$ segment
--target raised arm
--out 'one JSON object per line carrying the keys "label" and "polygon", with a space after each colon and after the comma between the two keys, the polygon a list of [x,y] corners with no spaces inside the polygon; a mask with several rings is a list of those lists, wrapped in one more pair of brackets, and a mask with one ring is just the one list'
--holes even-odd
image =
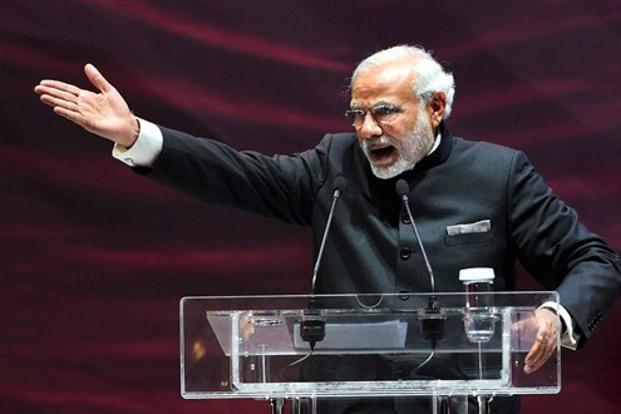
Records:
{"label": "raised arm", "polygon": [[139,130],[139,123],[120,94],[102,75],[91,63],[84,66],[86,76],[99,92],[89,91],[67,83],[55,80],[42,80],[34,89],[35,93],[39,94],[42,102],[54,108],[54,113],[71,121],[90,132],[126,147],[131,147],[137,138]]}

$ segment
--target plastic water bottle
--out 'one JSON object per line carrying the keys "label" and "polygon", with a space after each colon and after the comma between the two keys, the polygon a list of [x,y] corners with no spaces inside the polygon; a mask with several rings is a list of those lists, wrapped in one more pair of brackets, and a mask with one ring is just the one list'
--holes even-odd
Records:
{"label": "plastic water bottle", "polygon": [[459,273],[459,279],[464,284],[466,299],[464,314],[464,325],[466,337],[472,342],[485,342],[490,340],[494,334],[495,330],[495,322],[497,318],[494,312],[493,287],[493,281],[495,277],[493,269],[481,267],[482,268],[471,268],[461,269]]}

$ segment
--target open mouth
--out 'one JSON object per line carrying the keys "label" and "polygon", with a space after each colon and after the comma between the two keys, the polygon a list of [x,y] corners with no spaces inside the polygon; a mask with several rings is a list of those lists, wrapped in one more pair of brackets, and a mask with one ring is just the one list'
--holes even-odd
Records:
{"label": "open mouth", "polygon": [[397,150],[394,146],[390,145],[383,145],[379,146],[376,146],[369,148],[368,153],[371,159],[375,164],[380,165],[388,164],[392,162],[396,158],[397,154]]}

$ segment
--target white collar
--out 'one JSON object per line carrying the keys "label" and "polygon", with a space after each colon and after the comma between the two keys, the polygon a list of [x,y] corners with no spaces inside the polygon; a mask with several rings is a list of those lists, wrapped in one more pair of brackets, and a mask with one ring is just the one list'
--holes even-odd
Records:
{"label": "white collar", "polygon": [[435,138],[433,145],[429,151],[427,155],[428,156],[432,154],[439,146],[441,142],[442,136],[441,137],[441,133],[438,129],[438,132]]}

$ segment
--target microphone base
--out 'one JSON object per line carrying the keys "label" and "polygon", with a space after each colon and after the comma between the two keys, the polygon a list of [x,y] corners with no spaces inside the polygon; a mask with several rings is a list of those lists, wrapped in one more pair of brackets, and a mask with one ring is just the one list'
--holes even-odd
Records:
{"label": "microphone base", "polygon": [[315,344],[322,341],[325,337],[325,321],[320,319],[308,319],[300,321],[300,335],[303,341],[308,342],[310,346],[311,350],[314,350]]}
{"label": "microphone base", "polygon": [[424,338],[430,341],[435,345],[436,342],[444,337],[447,317],[444,311],[434,306],[423,310],[419,315],[419,319],[421,323],[421,333]]}

